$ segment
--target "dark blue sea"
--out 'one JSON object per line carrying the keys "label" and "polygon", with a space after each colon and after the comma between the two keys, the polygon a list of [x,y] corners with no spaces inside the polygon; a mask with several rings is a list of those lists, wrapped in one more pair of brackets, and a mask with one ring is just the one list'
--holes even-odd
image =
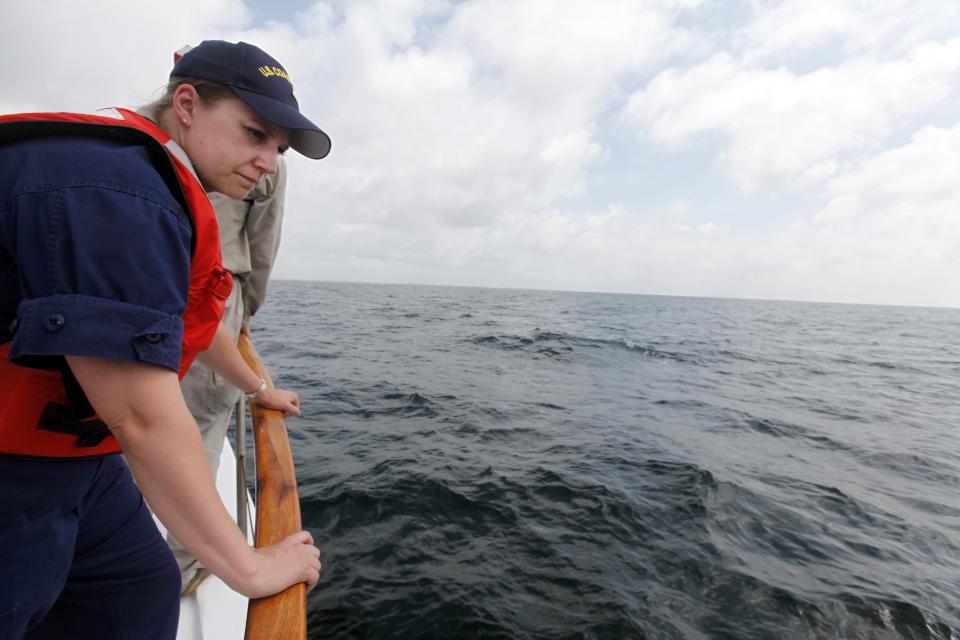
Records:
{"label": "dark blue sea", "polygon": [[309,599],[310,638],[685,638],[960,639],[960,310],[516,290],[279,281],[271,285],[269,304],[256,316],[254,338],[277,384],[301,391],[305,415],[288,423],[298,473],[303,519],[321,547],[324,570]]}

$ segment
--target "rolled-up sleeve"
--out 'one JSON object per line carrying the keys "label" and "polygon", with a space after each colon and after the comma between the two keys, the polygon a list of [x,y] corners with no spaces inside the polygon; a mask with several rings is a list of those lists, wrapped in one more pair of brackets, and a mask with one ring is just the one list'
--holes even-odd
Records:
{"label": "rolled-up sleeve", "polygon": [[255,192],[255,197],[250,207],[245,225],[250,257],[250,273],[242,282],[242,290],[245,324],[255,314],[265,301],[268,281],[279,249],[285,200],[286,184],[286,168],[283,159],[278,157],[276,173],[267,176]]}
{"label": "rolled-up sleeve", "polygon": [[100,182],[39,188],[20,193],[15,199],[17,266],[23,299],[19,304],[10,358],[21,365],[55,369],[61,356],[72,355],[155,364],[176,371],[179,365],[183,327],[182,317],[187,301],[192,230],[186,214],[169,195],[125,185]]}

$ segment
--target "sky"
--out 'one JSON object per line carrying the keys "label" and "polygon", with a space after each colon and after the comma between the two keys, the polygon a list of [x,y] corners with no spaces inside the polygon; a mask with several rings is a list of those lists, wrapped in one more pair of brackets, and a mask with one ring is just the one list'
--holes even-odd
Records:
{"label": "sky", "polygon": [[251,42],[271,53],[290,73],[304,113],[331,135],[334,151],[319,162],[288,154],[289,180],[283,236],[275,278],[429,284],[960,307],[960,3],[955,0],[653,0],[638,1],[489,0],[447,1],[174,0],[2,0],[0,113],[142,105],[157,95],[169,72],[174,49],[211,38]]}

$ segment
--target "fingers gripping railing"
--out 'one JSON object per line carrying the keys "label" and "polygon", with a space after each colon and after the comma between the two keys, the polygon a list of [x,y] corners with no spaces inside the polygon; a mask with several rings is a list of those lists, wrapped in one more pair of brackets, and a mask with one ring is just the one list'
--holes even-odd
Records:
{"label": "fingers gripping railing", "polygon": [[[255,544],[257,548],[273,544],[302,529],[294,466],[282,412],[261,407],[251,400],[249,406],[253,424],[257,485]],[[249,600],[245,640],[272,640],[276,638],[306,640],[306,595],[304,583],[299,583],[278,594],[264,598]],[[237,344],[248,365],[272,387],[272,380],[248,337],[242,334]],[[239,434],[244,429],[238,429],[238,454],[243,455],[244,447]],[[238,493],[246,497],[246,486],[238,486]],[[238,518],[245,520],[245,508],[242,515],[238,511]],[[238,469],[243,466],[238,459]]]}

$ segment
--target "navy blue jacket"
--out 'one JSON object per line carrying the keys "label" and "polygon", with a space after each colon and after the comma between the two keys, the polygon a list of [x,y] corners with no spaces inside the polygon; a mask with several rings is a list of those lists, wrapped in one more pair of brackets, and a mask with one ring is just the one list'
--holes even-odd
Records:
{"label": "navy blue jacket", "polygon": [[[0,334],[0,338],[12,338],[11,360],[38,368],[61,368],[63,355],[79,355],[113,360],[150,362],[176,371],[179,363],[182,325],[178,318],[186,308],[192,232],[190,220],[152,165],[143,148],[110,139],[56,136],[0,145],[0,246],[15,259],[17,277],[0,269]],[[152,324],[179,327],[161,346],[139,353],[133,337]]]}

